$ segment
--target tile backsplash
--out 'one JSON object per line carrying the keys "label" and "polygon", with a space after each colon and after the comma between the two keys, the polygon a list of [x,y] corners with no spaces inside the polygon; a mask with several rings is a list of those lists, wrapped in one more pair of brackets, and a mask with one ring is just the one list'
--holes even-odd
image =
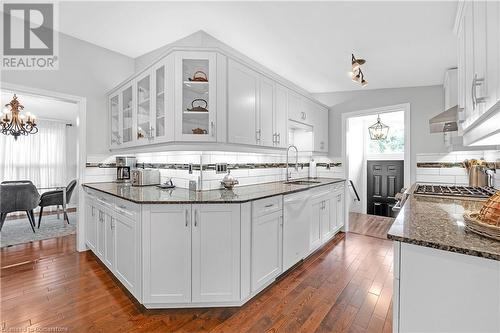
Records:
{"label": "tile backsplash", "polygon": [[[138,167],[153,168],[159,168],[162,182],[172,179],[175,185],[181,188],[189,188],[189,181],[195,181],[199,190],[208,190],[221,188],[220,182],[226,173],[216,173],[215,168],[216,163],[226,163],[233,176],[239,180],[239,186],[285,180],[286,176],[285,166],[286,160],[286,153],[277,153],[261,154],[253,153],[192,151],[143,153],[136,154]],[[309,177],[309,164],[312,156],[317,164],[317,177],[344,177],[344,170],[340,158],[331,159],[324,156],[313,157],[310,153],[299,153],[297,172],[294,167],[295,161],[295,154],[291,153],[290,159],[292,178]],[[102,166],[100,167],[87,167],[87,182],[94,182],[111,181],[115,179],[115,168],[106,166],[112,166],[115,156],[103,158],[95,156],[88,159],[87,166]]]}
{"label": "tile backsplash", "polygon": [[417,158],[416,181],[423,183],[436,183],[456,185],[468,185],[468,177],[467,172],[462,163],[465,159],[484,159],[492,167],[496,167],[496,172],[494,175],[494,186],[500,189],[500,151],[495,150],[489,151],[465,151],[453,152],[442,154],[417,154]]}

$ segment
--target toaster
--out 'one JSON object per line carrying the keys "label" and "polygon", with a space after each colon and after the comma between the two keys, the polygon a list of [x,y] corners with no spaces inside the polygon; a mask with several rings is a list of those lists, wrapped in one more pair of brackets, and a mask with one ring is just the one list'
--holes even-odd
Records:
{"label": "toaster", "polygon": [[134,169],[136,170],[132,170],[132,186],[140,186],[159,185],[161,181],[160,180],[160,174],[159,170],[153,169]]}

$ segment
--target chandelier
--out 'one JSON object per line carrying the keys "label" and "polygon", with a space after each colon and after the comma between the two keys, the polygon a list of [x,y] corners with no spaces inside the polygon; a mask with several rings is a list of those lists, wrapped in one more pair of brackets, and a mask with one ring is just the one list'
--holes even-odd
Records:
{"label": "chandelier", "polygon": [[387,138],[389,127],[381,122],[380,117],[378,114],[377,118],[377,122],[368,128],[371,140],[383,140]]}
{"label": "chandelier", "polygon": [[[16,94],[14,94],[13,98],[9,103],[5,105],[6,109],[4,112],[4,115],[0,121],[1,128],[0,129],[2,134],[7,135],[12,135],[16,141],[20,135],[36,134],[38,130],[36,123],[36,117],[30,113],[26,113],[26,118],[21,112],[25,107],[18,102]],[[6,107],[10,106],[10,110]],[[10,117],[8,116],[10,111]]]}

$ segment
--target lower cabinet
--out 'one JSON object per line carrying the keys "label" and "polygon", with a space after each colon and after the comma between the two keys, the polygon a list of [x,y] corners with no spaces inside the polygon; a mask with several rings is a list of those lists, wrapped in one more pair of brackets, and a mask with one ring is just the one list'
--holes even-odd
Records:
{"label": "lower cabinet", "polygon": [[85,240],[88,247],[95,253],[96,247],[96,217],[97,211],[94,200],[87,195],[86,200],[85,207],[86,211],[85,214]]}
{"label": "lower cabinet", "polygon": [[140,293],[141,289],[140,282],[141,269],[140,260],[140,234],[138,224],[141,222],[130,218],[117,214],[112,219],[112,224],[111,228],[113,232],[113,240],[115,252],[114,261],[114,270],[117,277],[125,286],[130,291],[135,295]]}
{"label": "lower cabinet", "polygon": [[208,204],[204,205],[150,205],[149,220],[146,215],[143,224],[144,304],[165,303],[231,302],[240,301],[240,205],[234,204]]}
{"label": "lower cabinet", "polygon": [[304,258],[309,252],[309,232],[310,228],[309,223],[311,216],[310,194],[306,191],[284,196],[284,215],[283,238],[283,270],[285,271]]}
{"label": "lower cabinet", "polygon": [[187,303],[191,301],[191,205],[151,205],[150,209],[149,220],[146,214],[142,232],[144,277],[143,299],[145,303]]}
{"label": "lower cabinet", "polygon": [[114,266],[115,256],[115,235],[114,228],[115,222],[112,213],[108,211],[104,211],[104,221],[103,225],[104,233],[104,262],[108,269],[113,270]]}
{"label": "lower cabinet", "polygon": [[101,206],[97,206],[98,212],[96,227],[97,232],[96,233],[96,254],[101,260],[104,258],[105,248],[105,211],[103,207]]}
{"label": "lower cabinet", "polygon": [[240,204],[205,204],[203,205],[192,205],[193,218],[192,231],[192,302],[211,302],[238,301],[240,297],[240,264]]}
{"label": "lower cabinet", "polygon": [[255,293],[274,280],[282,271],[282,251],[283,217],[281,209],[272,213],[256,217],[252,219],[251,256],[251,291]]}

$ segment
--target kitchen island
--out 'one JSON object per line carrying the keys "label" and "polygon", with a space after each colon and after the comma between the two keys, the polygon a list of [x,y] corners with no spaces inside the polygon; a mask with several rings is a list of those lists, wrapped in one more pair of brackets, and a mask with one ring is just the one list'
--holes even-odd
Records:
{"label": "kitchen island", "polygon": [[389,231],[387,237],[394,241],[394,274],[393,319],[394,332],[500,332],[500,242],[476,234],[466,230],[463,217],[464,211],[477,211],[485,201],[476,199],[435,197],[410,194],[396,220]]}
{"label": "kitchen island", "polygon": [[155,186],[135,187],[121,183],[100,183],[84,184],[86,213],[85,224],[85,238],[87,246],[108,268],[136,299],[147,308],[169,308],[231,306],[240,306],[271,284],[276,278],[328,242],[344,226],[345,212],[345,187],[343,179],[329,178],[304,179],[307,183],[297,184],[278,182],[236,187],[232,190],[190,191],[182,188],[162,189]]}

